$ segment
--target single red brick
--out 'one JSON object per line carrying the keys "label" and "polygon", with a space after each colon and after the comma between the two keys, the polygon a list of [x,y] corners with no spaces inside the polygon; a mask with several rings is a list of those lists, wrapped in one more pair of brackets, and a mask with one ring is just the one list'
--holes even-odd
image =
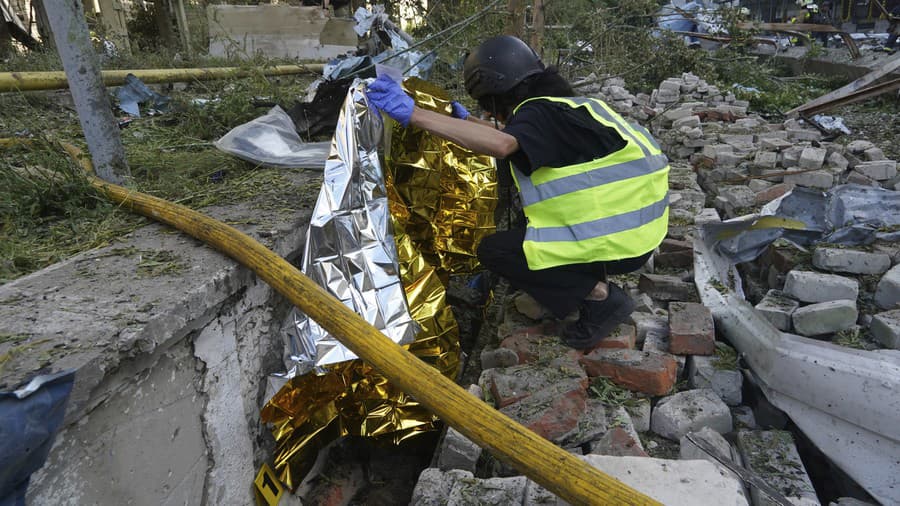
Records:
{"label": "single red brick", "polygon": [[620,324],[610,335],[600,341],[600,343],[594,348],[617,349],[634,349],[636,344],[636,331],[634,325]]}
{"label": "single red brick", "polygon": [[712,355],[715,350],[715,343],[714,322],[710,310],[701,304],[677,302],[671,302],[669,308],[670,352],[679,355]]}
{"label": "single red brick", "polygon": [[565,356],[542,365],[527,364],[501,369],[493,369],[486,372],[485,384],[489,388],[496,405],[501,408],[519,401],[532,395],[561,381],[573,380],[578,382],[582,389],[586,389],[589,381],[585,373],[572,353],[572,356]]}
{"label": "single red brick", "polygon": [[673,355],[657,352],[645,352],[627,349],[610,350],[606,349],[595,349],[581,358],[580,363],[590,377],[602,376],[609,378],[617,384],[633,391],[646,393],[652,395],[663,395],[669,392],[676,382],[677,363]]}
{"label": "single red brick", "polygon": [[755,196],[757,204],[764,204],[782,196],[786,193],[794,188],[794,183],[780,183],[767,188],[756,193]]}
{"label": "single red brick", "polygon": [[587,393],[582,383],[576,380],[565,380],[542,390],[509,406],[504,407],[500,411],[546,439],[555,442],[577,427],[579,420],[586,409]]}
{"label": "single red brick", "polygon": [[516,330],[513,334],[502,340],[500,347],[509,349],[515,352],[518,357],[519,364],[532,363],[568,354],[573,350],[560,342],[559,333],[547,327],[539,325]]}
{"label": "single red brick", "polygon": [[621,427],[613,427],[599,440],[591,445],[591,453],[614,456],[629,456],[646,457],[650,456],[643,449],[639,441],[635,440],[634,436],[626,430]]}

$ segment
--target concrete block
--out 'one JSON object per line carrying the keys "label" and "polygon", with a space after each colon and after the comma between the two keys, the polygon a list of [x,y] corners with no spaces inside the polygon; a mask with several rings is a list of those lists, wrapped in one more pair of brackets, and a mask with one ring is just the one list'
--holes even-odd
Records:
{"label": "concrete block", "polygon": [[798,164],[803,148],[798,146],[792,146],[785,149],[781,152],[781,160],[783,168],[796,168]]}
{"label": "concrete block", "polygon": [[633,404],[624,406],[624,408],[630,416],[634,430],[641,432],[646,432],[650,430],[651,410],[651,403],[649,398],[635,398]]}
{"label": "concrete block", "polygon": [[889,255],[881,253],[872,253],[858,250],[838,248],[817,247],[814,253],[812,261],[814,266],[820,269],[832,272],[842,272],[856,274],[881,274],[887,271],[891,266],[891,259]]}
{"label": "concrete block", "polygon": [[[668,338],[668,318],[664,315],[643,313],[632,313],[631,319],[636,329],[636,343],[644,343],[646,336],[650,333],[658,333]],[[668,350],[663,350],[667,352]]]}
{"label": "concrete block", "polygon": [[734,150],[732,146],[725,144],[712,144],[704,147],[702,151],[703,156],[717,160],[721,156],[725,154],[733,154]]}
{"label": "concrete block", "polygon": [[801,169],[819,169],[823,166],[827,152],[825,149],[812,147],[806,147],[801,153],[798,164]]}
{"label": "concrete block", "polygon": [[613,350],[595,349],[581,358],[580,363],[588,375],[592,377],[601,376],[609,378],[618,385],[633,391],[645,393],[652,395],[662,395],[670,391],[675,384],[677,367],[674,357],[670,354],[622,349]]}
{"label": "concrete block", "polygon": [[723,197],[733,209],[744,209],[753,206],[756,202],[756,194],[749,187],[742,185],[733,185],[729,186],[724,186],[719,188],[719,196]]}
{"label": "concrete block", "polygon": [[777,164],[777,153],[770,151],[760,151],[755,155],[753,163],[754,166],[767,169],[774,169]]}
{"label": "concrete block", "polygon": [[874,299],[876,304],[883,309],[894,309],[900,302],[900,263],[889,270],[883,275],[876,288]]}
{"label": "concrete block", "polygon": [[410,504],[429,506],[445,506],[451,490],[457,481],[462,480],[472,481],[476,480],[471,472],[458,470],[442,471],[437,468],[427,468],[420,473],[419,478],[413,492]]}
{"label": "concrete block", "polygon": [[799,306],[799,302],[784,295],[784,293],[775,289],[770,289],[762,300],[754,307],[778,329],[784,331],[790,331],[792,322],[792,314]]}
{"label": "concrete block", "polygon": [[717,166],[722,167],[728,168],[735,167],[743,161],[744,157],[743,155],[736,153],[723,153],[718,156],[716,160]]}
{"label": "concrete block", "polygon": [[481,455],[482,451],[481,447],[451,427],[447,431],[442,441],[438,459],[438,468],[445,471],[453,469],[459,469],[475,473],[476,465]]}
{"label": "concrete block", "polygon": [[[788,499],[795,504],[808,505],[819,505],[817,496],[798,453],[790,433],[785,431],[738,431],[737,436],[738,449],[746,467],[757,474],[771,486],[785,494]],[[751,499],[753,504],[767,506],[773,504],[764,493],[751,486]]]}
{"label": "concrete block", "polygon": [[866,140],[854,140],[847,144],[846,148],[848,152],[856,154],[862,153],[871,148],[876,146],[871,142]]}
{"label": "concrete block", "polygon": [[655,433],[668,439],[678,441],[689,432],[698,431],[704,427],[708,427],[720,433],[726,433],[732,431],[732,418],[728,407],[713,391],[706,389],[697,389],[680,392],[660,400],[656,406],[651,416],[651,430]]}
{"label": "concrete block", "polygon": [[817,142],[822,140],[822,133],[817,130],[799,129],[787,129],[788,139],[795,142],[808,141],[815,141]]}
{"label": "concrete block", "polygon": [[695,354],[710,355],[715,351],[715,335],[713,319],[710,310],[701,304],[693,303],[671,302],[669,308],[669,323],[670,351],[675,354],[682,355],[691,355]]}
{"label": "concrete block", "polygon": [[880,160],[878,161],[873,161],[861,162],[854,167],[854,170],[871,179],[879,181],[889,180],[897,175],[897,163],[892,160]]}
{"label": "concrete block", "polygon": [[759,144],[761,148],[769,151],[778,152],[782,151],[793,146],[793,143],[781,138],[760,137]]}
{"label": "concrete block", "polygon": [[874,338],[885,347],[892,349],[900,349],[900,309],[880,313],[874,315],[870,326],[870,330]]}
{"label": "concrete block", "polygon": [[[448,506],[458,506],[471,505],[476,497],[479,504],[521,504],[525,499],[525,495],[528,479],[522,475],[513,477],[499,477],[484,479],[459,479],[454,482],[444,504]],[[420,504],[413,501],[411,504]]]}
{"label": "concrete block", "polygon": [[693,222],[697,225],[701,225],[705,223],[714,223],[721,222],[721,219],[719,215],[717,210],[713,208],[703,208],[700,213],[696,215]]}
{"label": "concrete block", "polygon": [[[699,127],[701,123],[699,116],[695,115],[689,108],[686,115],[673,119],[672,128],[676,130],[683,127],[687,127],[692,128]],[[702,135],[702,129],[701,132]]]}
{"label": "concrete block", "polygon": [[861,185],[866,186],[879,186],[878,182],[871,178],[855,170],[851,170],[846,177],[846,182],[848,183]]}
{"label": "concrete block", "polygon": [[827,157],[825,165],[826,168],[835,169],[839,171],[845,171],[849,166],[849,162],[846,157],[841,154],[837,152],[833,152]]}
{"label": "concrete block", "polygon": [[[813,303],[837,300],[856,300],[859,290],[858,283],[855,279],[829,274],[807,271],[791,270],[787,275],[784,288],[784,294],[803,302]],[[900,277],[900,269],[897,276]]]}
{"label": "concrete block", "polygon": [[858,314],[855,298],[854,300],[835,300],[813,304],[796,309],[792,316],[792,322],[796,333],[805,336],[812,336],[832,333],[848,329],[857,323]]}
{"label": "concrete block", "polygon": [[747,182],[747,187],[756,194],[770,188],[775,185],[775,183],[761,179],[753,179]]}
{"label": "concrete block", "polygon": [[709,389],[716,393],[722,401],[731,406],[741,405],[742,400],[742,388],[743,378],[741,372],[733,369],[724,369],[719,366],[717,356],[706,356],[692,355],[687,358],[688,381],[691,387],[697,389]]}
{"label": "concrete block", "polygon": [[789,174],[785,175],[783,181],[789,183],[799,186],[822,189],[831,189],[834,185],[834,176],[831,172],[824,170],[813,171],[795,174]]}
{"label": "concrete block", "polygon": [[885,160],[885,156],[883,152],[880,148],[876,147],[872,147],[867,149],[863,152],[863,156],[866,160],[870,161],[874,161]]}

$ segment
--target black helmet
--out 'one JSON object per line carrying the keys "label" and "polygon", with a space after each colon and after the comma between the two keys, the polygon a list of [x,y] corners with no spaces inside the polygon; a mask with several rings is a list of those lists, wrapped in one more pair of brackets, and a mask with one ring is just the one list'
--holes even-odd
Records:
{"label": "black helmet", "polygon": [[467,92],[476,100],[488,95],[498,95],[508,91],[528,77],[544,71],[544,66],[536,52],[523,41],[513,36],[503,35],[486,40],[473,52],[469,54],[464,63],[464,81]]}

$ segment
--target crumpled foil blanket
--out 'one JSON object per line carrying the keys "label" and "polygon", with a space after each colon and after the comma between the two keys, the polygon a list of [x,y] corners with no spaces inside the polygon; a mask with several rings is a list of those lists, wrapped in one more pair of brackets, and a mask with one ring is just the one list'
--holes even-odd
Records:
{"label": "crumpled foil blanket", "polygon": [[[323,185],[310,226],[302,270],[381,331],[450,378],[456,375],[459,365],[459,330],[446,298],[445,279],[448,275],[437,252],[447,252],[446,258],[473,258],[477,239],[493,230],[493,207],[497,199],[491,158],[472,154],[455,145],[442,146],[429,135],[420,135],[419,145],[409,140],[406,149],[448,151],[446,159],[436,162],[433,154],[408,157],[439,163],[440,173],[424,162],[418,164],[433,176],[426,182],[453,189],[446,208],[459,212],[437,213],[442,207],[419,201],[431,197],[443,200],[443,195],[419,191],[409,186],[420,187],[420,178],[383,174],[377,153],[382,137],[381,117],[369,109],[364,92],[365,82],[357,80],[350,88],[342,110],[325,171]],[[312,466],[319,450],[338,437],[353,435],[383,438],[398,443],[421,432],[435,429],[437,420],[431,413],[392,384],[299,311],[295,311],[296,334],[288,337],[289,379],[261,410],[262,421],[272,424],[277,445],[274,466],[280,480],[294,490]],[[468,239],[469,251],[454,243],[452,253],[438,246],[434,228],[418,228],[419,236],[406,230],[419,207],[434,210],[433,216],[461,217],[458,224],[447,222],[447,235],[455,230]],[[463,191],[490,195],[484,187],[493,187],[494,198],[477,204],[490,219],[472,218],[464,203],[477,200]],[[423,90],[414,93],[418,104],[450,112],[449,99],[435,99]],[[456,272],[470,272],[476,263],[455,260]],[[468,230],[476,222],[479,230]],[[391,153],[405,155],[399,148]],[[423,245],[430,255],[422,255]]]}

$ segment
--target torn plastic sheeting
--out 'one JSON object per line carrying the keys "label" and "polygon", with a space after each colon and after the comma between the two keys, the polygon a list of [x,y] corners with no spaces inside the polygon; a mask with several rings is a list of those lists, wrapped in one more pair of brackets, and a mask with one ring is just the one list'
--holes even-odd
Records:
{"label": "torn plastic sheeting", "polygon": [[306,143],[301,140],[290,117],[281,107],[275,106],[266,114],[233,129],[214,144],[218,149],[248,161],[271,167],[286,168],[324,169],[331,143],[327,142]]}
{"label": "torn plastic sheeting", "polygon": [[140,104],[150,102],[154,111],[165,112],[169,109],[170,98],[159,94],[155,92],[148,87],[138,78],[132,74],[128,74],[125,79],[125,84],[118,88],[117,95],[119,102],[119,108],[128,114],[136,117],[140,117]]}
{"label": "torn plastic sheeting", "polygon": [[[714,243],[717,251],[734,263],[750,261],[758,257],[770,243],[782,238],[804,247],[820,242],[850,245],[868,244],[876,240],[897,241],[900,237],[900,192],[861,185],[850,184],[837,186],[827,192],[798,187],[776,201],[764,207],[759,216],[746,217],[742,219],[704,225],[705,236]],[[762,220],[766,216],[772,216],[781,220]]]}
{"label": "torn plastic sheeting", "polygon": [[839,117],[822,115],[815,115],[812,119],[820,126],[830,132],[840,132],[844,134],[851,134],[851,130],[843,123],[843,118]]}
{"label": "torn plastic sheeting", "polygon": [[876,499],[885,504],[900,504],[900,488],[896,487],[896,477],[900,475],[900,464],[895,457],[900,454],[900,399],[895,395],[900,387],[900,354],[895,350],[864,351],[852,349],[779,331],[745,300],[739,286],[728,286],[739,283],[740,277],[731,261],[709,246],[712,240],[704,236],[709,232],[703,229],[694,240],[694,261],[695,281],[703,303],[713,313],[717,330],[737,349],[748,364],[770,402],[785,412],[818,448]]}
{"label": "torn plastic sheeting", "polygon": [[51,449],[56,433],[63,421],[67,401],[73,385],[75,372],[71,370],[53,374],[37,376],[22,388],[11,392],[0,392],[0,504],[25,504],[25,496],[31,474],[42,467]]}

